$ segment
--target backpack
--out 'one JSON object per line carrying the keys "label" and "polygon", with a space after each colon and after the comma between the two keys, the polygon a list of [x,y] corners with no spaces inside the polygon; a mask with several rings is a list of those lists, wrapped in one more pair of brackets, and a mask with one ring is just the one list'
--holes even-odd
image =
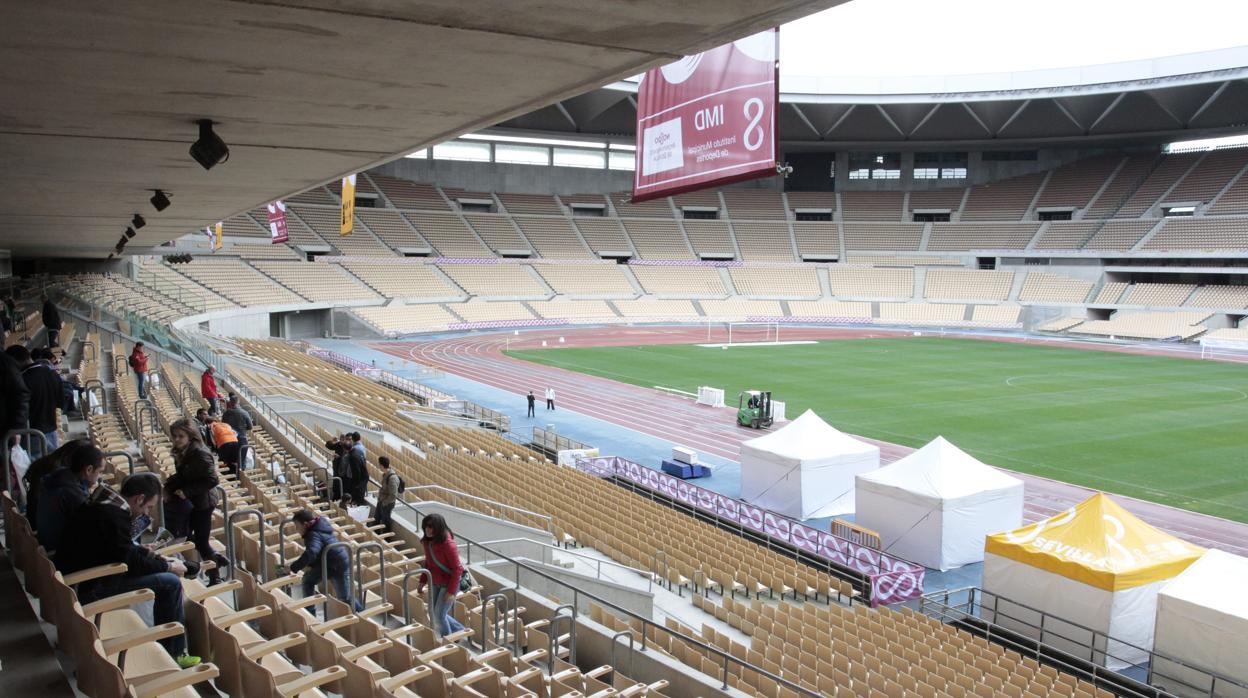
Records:
{"label": "backpack", "polygon": [[[385,477],[395,477],[398,481],[398,496],[401,500],[402,495],[406,488],[406,484],[403,478],[398,473],[393,470],[390,470]],[[385,484],[383,480],[383,489]]]}

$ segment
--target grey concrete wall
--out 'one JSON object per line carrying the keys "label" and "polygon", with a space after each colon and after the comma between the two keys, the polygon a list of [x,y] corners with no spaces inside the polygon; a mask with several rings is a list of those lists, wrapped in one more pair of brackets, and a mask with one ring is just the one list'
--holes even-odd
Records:
{"label": "grey concrete wall", "polygon": [[546,194],[605,193],[631,190],[634,174],[629,171],[598,169],[441,160],[426,160],[403,158],[382,166],[378,171],[383,174],[416,181],[435,182],[441,186],[466,189],[472,191]]}
{"label": "grey concrete wall", "polygon": [[283,336],[288,339],[309,338],[321,338],[330,328],[329,314],[331,310],[307,310],[283,313],[279,316],[283,326]]}
{"label": "grey concrete wall", "polygon": [[[430,501],[420,501],[412,505],[423,514],[439,513],[444,516],[451,530],[473,541],[485,541],[506,540],[520,538],[545,543],[552,542],[551,533],[542,530],[450,506],[440,502]],[[419,530],[419,524],[416,513],[405,507],[395,508],[394,515],[395,520],[403,519],[408,522],[414,530]],[[419,483],[406,483],[411,487]]]}
{"label": "grey concrete wall", "polygon": [[270,337],[270,322],[268,313],[255,313],[208,320],[208,331],[217,335],[261,339],[266,339]]}
{"label": "grey concrete wall", "polygon": [[[573,586],[646,618],[652,618],[654,610],[654,594],[568,570],[558,566],[545,564],[529,558],[520,558],[552,577],[556,578],[558,582],[523,568],[519,568],[520,586],[564,603],[577,603],[578,613],[589,614],[591,599],[578,595],[575,599],[568,587]],[[484,565],[511,583],[516,584],[517,565],[505,560],[497,560]]]}

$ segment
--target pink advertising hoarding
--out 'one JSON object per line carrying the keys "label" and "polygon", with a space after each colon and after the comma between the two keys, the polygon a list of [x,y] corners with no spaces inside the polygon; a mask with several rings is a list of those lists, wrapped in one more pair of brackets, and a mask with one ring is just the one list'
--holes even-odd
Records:
{"label": "pink advertising hoarding", "polygon": [[639,201],[776,174],[776,130],[778,29],[774,28],[647,72],[639,85],[636,136],[636,162],[633,201]]}

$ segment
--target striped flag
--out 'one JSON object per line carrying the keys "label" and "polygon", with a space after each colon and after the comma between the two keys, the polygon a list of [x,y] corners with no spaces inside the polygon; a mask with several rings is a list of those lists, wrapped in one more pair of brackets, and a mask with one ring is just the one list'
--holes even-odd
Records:
{"label": "striped flag", "polygon": [[280,200],[267,204],[268,219],[271,235],[271,244],[278,244],[288,242],[288,234],[286,218],[286,205]]}
{"label": "striped flag", "polygon": [[213,246],[212,248],[214,252],[223,248],[223,223],[219,220],[215,226],[215,233],[213,237]]}
{"label": "striped flag", "polygon": [[342,180],[341,194],[341,217],[340,232],[341,236],[345,236],[350,235],[353,230],[353,224],[355,203],[356,175],[354,174],[347,177]]}

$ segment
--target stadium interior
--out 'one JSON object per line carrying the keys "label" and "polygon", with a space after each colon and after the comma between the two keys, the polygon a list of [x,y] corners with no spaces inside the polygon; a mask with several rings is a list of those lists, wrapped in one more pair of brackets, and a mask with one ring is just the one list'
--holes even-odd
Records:
{"label": "stadium interior", "polygon": [[[1173,147],[1175,142],[1240,134],[1248,108],[1248,66],[1050,90],[891,96],[873,102],[780,91],[778,176],[633,202],[637,73],[839,4],[835,1],[495,3],[176,2],[159,6],[126,0],[105,6],[26,3],[11,7],[0,50],[11,69],[0,83],[14,100],[0,135],[0,284],[14,300],[4,346],[53,347],[76,396],[56,412],[56,440],[87,438],[105,453],[103,483],[117,490],[128,477],[181,473],[170,426],[212,405],[202,386],[208,368],[254,421],[239,468],[221,466],[210,526],[215,562],[181,539],[158,550],[202,565],[180,582],[183,623],[157,623],[147,589],[80,602],[85,586],[128,572],[124,563],[65,573],[42,545],[11,459],[51,453],[46,432],[21,428],[5,446],[0,693],[5,695],[456,697],[652,696],[1073,697],[1248,696],[1243,657],[1189,657],[1150,643],[1140,661],[1093,621],[1034,609],[1036,622],[1004,614],[1010,601],[982,585],[906,559],[851,522],[772,517],[754,529],[724,515],[745,500],[663,484],[625,473],[637,464],[599,448],[598,413],[586,410],[579,430],[527,424],[485,394],[524,399],[486,376],[457,394],[415,350],[425,341],[560,342],[575,332],[674,326],[697,332],[827,332],[864,330],[1138,347],[1242,363],[1248,346],[1248,145]],[[306,595],[290,566],[306,548],[293,514],[306,508],[327,523],[349,559],[353,606],[327,583]],[[423,584],[432,580],[420,520],[445,515],[470,576],[449,611],[464,629],[446,633]],[[361,432],[367,455],[366,501],[346,502],[325,441]],[[1156,524],[1176,541],[1241,552],[1247,525],[1218,519],[1241,543],[1219,544],[1202,520],[1185,527]],[[391,526],[376,519],[383,455],[403,481]],[[181,634],[200,663],[184,667],[160,642]],[[152,362],[141,384],[128,357],[141,340]],[[1223,642],[1243,649],[1248,637],[1243,608]],[[282,201],[288,239],[276,243],[270,217]],[[350,345],[408,352],[406,361],[343,349]],[[60,309],[59,338],[48,333],[45,299]],[[711,410],[670,394],[695,419]],[[799,530],[827,537],[806,547]]]}

